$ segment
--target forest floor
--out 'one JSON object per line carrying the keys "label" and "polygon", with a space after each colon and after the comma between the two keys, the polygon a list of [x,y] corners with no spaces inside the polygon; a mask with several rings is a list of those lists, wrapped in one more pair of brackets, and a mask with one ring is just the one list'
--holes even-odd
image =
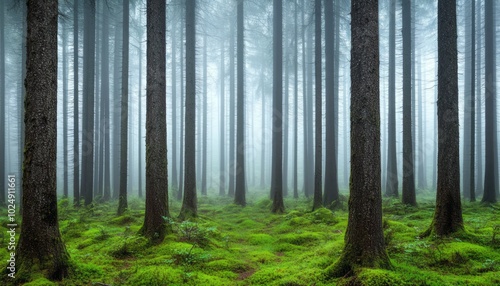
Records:
{"label": "forest floor", "polygon": [[[42,273],[35,273],[26,278],[33,281],[25,285],[280,285],[500,285],[500,205],[484,206],[479,203],[463,202],[463,214],[466,231],[460,238],[419,238],[419,234],[429,227],[434,211],[433,195],[429,194],[419,199],[419,207],[407,207],[393,199],[384,199],[384,230],[388,252],[393,265],[393,270],[360,269],[353,278],[325,279],[325,269],[337,260],[343,248],[348,215],[345,198],[341,202],[340,210],[331,211],[323,208],[311,213],[312,200],[304,198],[296,200],[289,198],[285,199],[286,213],[281,215],[270,214],[271,200],[261,198],[268,194],[261,191],[260,195],[250,195],[247,206],[243,208],[232,204],[232,199],[215,196],[199,197],[199,218],[194,221],[180,221],[174,220],[180,209],[180,202],[171,199],[170,207],[172,231],[160,245],[152,245],[137,233],[143,223],[144,201],[137,198],[129,199],[129,209],[124,216],[116,216],[117,203],[100,204],[76,210],[65,200],[59,201],[59,214],[61,234],[71,257],[72,270],[70,277],[56,284],[44,278]],[[3,230],[1,260],[8,260],[6,228]],[[0,220],[3,228],[7,225],[6,216]]]}

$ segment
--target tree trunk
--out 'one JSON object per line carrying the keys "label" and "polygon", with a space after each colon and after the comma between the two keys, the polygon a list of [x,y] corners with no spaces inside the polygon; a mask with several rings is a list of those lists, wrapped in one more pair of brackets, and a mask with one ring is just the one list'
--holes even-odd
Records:
{"label": "tree trunk", "polygon": [[395,31],[396,23],[395,19],[396,9],[396,0],[390,0],[389,38],[389,70],[388,115],[388,143],[387,156],[386,189],[385,196],[398,197],[398,178],[396,149],[396,127],[395,88],[396,77],[395,58],[395,48],[396,42]]}
{"label": "tree trunk", "polygon": [[[177,110],[178,108],[177,99],[177,42],[178,40],[176,34],[177,29],[178,29],[175,15],[178,10],[177,8],[172,14],[173,16],[171,20],[172,25],[171,30],[172,52],[171,75],[172,73],[172,131],[171,129],[172,139],[172,163],[171,161],[172,169],[172,181],[171,185],[174,193],[177,193],[179,190],[178,177],[178,158],[177,160],[178,151],[177,144],[179,139],[177,135]],[[175,9],[172,5],[171,8]]]}
{"label": "tree trunk", "polygon": [[437,188],[436,207],[433,220],[430,227],[422,236],[434,234],[438,236],[446,236],[463,230],[463,225],[460,195],[459,132],[458,93],[457,34],[456,7],[456,0],[439,0],[438,5],[438,103],[438,167]]}
{"label": "tree trunk", "polygon": [[[472,94],[471,91],[471,75],[473,70],[471,67],[471,59],[467,54],[464,58],[464,83],[463,100],[464,106],[463,127],[463,131],[462,166],[462,182],[463,198],[470,199],[470,189],[471,171],[470,167],[471,141],[471,130],[474,125],[471,125],[471,117],[472,107],[470,104]],[[464,18],[465,50],[468,51],[471,46],[471,9],[464,9]]]}
{"label": "tree trunk", "polygon": [[[68,197],[68,114],[67,116],[68,108],[68,48],[67,50],[68,42],[68,34],[67,29],[64,25],[62,28],[62,63],[63,71],[62,69],[63,95],[63,159],[63,197],[66,198]],[[0,67],[0,74],[5,74],[1,70],[2,68]],[[0,13],[2,13],[2,9],[0,9]],[[0,50],[0,58],[2,53]],[[0,106],[4,106],[4,105],[0,103]],[[3,138],[1,134],[0,132],[0,137]],[[0,90],[2,86],[0,83]],[[3,191],[1,195],[4,195]],[[0,200],[2,200],[1,196]]]}
{"label": "tree trunk", "polygon": [[179,217],[183,220],[197,216],[197,204],[196,181],[196,152],[195,148],[196,126],[196,69],[195,65],[196,59],[195,55],[196,51],[195,20],[196,0],[186,0],[185,4],[186,20],[185,24],[186,32],[186,100],[185,106],[186,110],[185,115],[185,164],[184,187],[184,193],[182,206]]}
{"label": "tree trunk", "polygon": [[120,154],[120,185],[118,209],[117,213],[120,215],[128,208],[127,197],[127,176],[128,158],[127,154],[128,150],[128,97],[128,92],[129,48],[129,0],[123,0],[123,39],[122,70],[122,79],[121,86],[122,90],[121,107],[121,111]]}
{"label": "tree trunk", "polygon": [[321,0],[315,0],[315,74],[315,146],[315,162],[314,187],[313,210],[314,210],[322,206],[323,201],[322,200],[322,60],[321,37]]}
{"label": "tree trunk", "polygon": [[220,111],[220,147],[219,151],[220,161],[219,193],[220,197],[225,195],[226,175],[226,170],[225,165],[226,167],[225,150],[226,142],[225,131],[226,133],[225,124],[225,60],[225,51],[224,40],[221,40],[221,57],[220,78],[221,82],[220,83],[220,90],[221,94],[220,103],[221,104]]}
{"label": "tree trunk", "polygon": [[[337,150],[335,142],[337,137],[336,130],[335,121],[337,121],[338,115],[335,111],[335,108],[338,102],[335,98],[336,91],[335,89],[334,78],[338,77],[338,73],[335,73],[335,62],[334,37],[329,36],[325,36],[325,79],[326,107],[325,111],[326,115],[326,127],[325,142],[326,146],[325,153],[325,183],[324,198],[323,202],[326,207],[330,207],[333,202],[339,199],[337,164]],[[325,35],[332,35],[336,29],[334,26],[334,21],[333,0],[324,0]]]}
{"label": "tree trunk", "polygon": [[414,165],[412,129],[412,96],[411,77],[412,73],[411,38],[411,5],[410,1],[403,1],[402,5],[403,39],[403,179],[402,200],[403,204],[416,205],[414,170]]}
{"label": "tree trunk", "polygon": [[103,184],[103,200],[107,202],[110,198],[110,135],[109,137],[110,132],[109,101],[109,25],[109,14],[108,7],[105,3],[103,6],[102,41],[102,46],[101,50],[102,54],[101,61],[101,121],[101,133],[103,137],[101,141],[101,149],[104,153],[99,157],[104,161],[102,165],[103,169],[101,172]]}
{"label": "tree trunk", "polygon": [[95,45],[95,0],[84,0],[84,48],[83,87],[83,94],[84,98],[83,102],[82,135],[82,171],[81,188],[85,201],[85,205],[89,205],[93,200],[93,174],[94,132],[94,97]]}
{"label": "tree trunk", "polygon": [[234,31],[234,22],[230,24],[230,35],[229,64],[230,83],[229,90],[229,95],[230,99],[229,106],[229,147],[229,160],[230,164],[229,167],[231,171],[229,173],[229,177],[228,196],[233,197],[235,193],[235,174],[232,170],[236,169],[235,151],[235,141],[236,137],[235,133],[236,129],[235,114],[236,105],[235,86],[235,80],[234,45],[235,40]]}
{"label": "tree trunk", "polygon": [[123,56],[122,45],[122,35],[123,23],[120,24],[121,21],[117,20],[115,24],[114,57],[113,86],[113,140],[112,144],[113,148],[113,171],[112,175],[113,179],[113,193],[112,195],[113,199],[118,199],[119,195],[120,175],[120,143],[121,121],[121,90],[120,92],[121,82],[120,74],[121,66],[121,57]]}
{"label": "tree trunk", "polygon": [[73,32],[73,58],[74,62],[73,67],[73,77],[74,75],[73,84],[73,91],[74,95],[73,100],[74,109],[73,120],[74,121],[73,128],[74,135],[73,146],[73,198],[75,207],[80,205],[80,169],[79,146],[79,43],[78,36],[79,32],[78,23],[78,0],[74,0],[73,7],[73,15],[74,19]]}
{"label": "tree trunk", "polygon": [[[0,192],[0,205],[4,205],[5,201],[5,195],[4,186],[6,186],[5,173],[6,166],[5,153],[6,140],[5,139],[5,111],[6,107],[5,92],[6,91],[5,84],[5,17],[5,5],[4,1],[0,1],[0,68],[0,177],[0,185],[2,186],[2,190]],[[65,160],[67,154],[65,152]],[[67,191],[67,187],[65,190]]]}
{"label": "tree trunk", "polygon": [[[180,29],[181,33],[180,38],[181,45],[180,50],[180,62],[181,60],[180,69],[180,130],[180,145],[179,172],[179,186],[177,194],[177,200],[181,201],[183,196],[184,182],[184,144],[185,140],[184,131],[185,98],[184,85],[184,63],[183,65],[184,57],[184,51],[185,47],[184,42],[184,26],[182,25],[185,20],[182,15],[182,9],[181,10],[181,22]],[[179,8],[185,8],[182,4]]]}
{"label": "tree trunk", "polygon": [[424,79],[421,69],[422,67],[422,55],[420,52],[419,54],[418,73],[419,77],[418,86],[418,143],[418,162],[419,160],[418,167],[419,171],[418,172],[418,188],[421,190],[427,189],[425,161],[426,156],[425,151],[426,151],[424,143],[424,131],[426,130],[424,126],[423,109],[423,98],[422,83]]}
{"label": "tree trunk", "polygon": [[302,0],[301,3],[302,10],[301,17],[301,21],[302,27],[301,31],[302,53],[302,87],[303,109],[303,137],[304,151],[303,156],[304,164],[303,162],[304,169],[303,173],[304,179],[304,194],[307,198],[310,195],[309,172],[307,169],[309,160],[308,157],[309,153],[308,152],[309,147],[308,144],[308,137],[307,126],[308,128],[307,119],[307,87],[306,89],[308,79],[307,75],[306,60],[306,40],[305,35],[306,31],[305,16],[305,0]]}
{"label": "tree trunk", "polygon": [[244,26],[243,15],[244,4],[243,0],[238,0],[237,5],[237,117],[236,160],[235,172],[236,176],[235,189],[235,198],[234,203],[245,207],[246,204],[246,187],[245,138],[244,139],[245,129],[244,96]]}
{"label": "tree trunk", "polygon": [[[28,27],[27,42],[27,74],[25,84],[26,88],[25,111],[25,135],[23,188],[24,192],[23,201],[22,224],[17,253],[18,276],[22,273],[28,274],[35,270],[45,271],[49,279],[60,280],[68,275],[69,257],[60,235],[58,222],[56,181],[57,109],[57,42],[58,4],[57,0],[37,1],[29,0],[27,4],[27,23]],[[15,224],[10,228],[15,228]]]}
{"label": "tree trunk", "polygon": [[381,174],[380,153],[379,75],[378,4],[378,0],[352,0],[351,5],[351,91],[351,141],[358,144],[351,144],[351,172],[348,225],[345,237],[345,245],[341,258],[326,272],[334,277],[340,277],[351,274],[360,267],[391,268],[391,263],[386,252],[382,224]]}
{"label": "tree trunk", "polygon": [[471,48],[470,55],[471,60],[470,65],[471,74],[470,83],[470,123],[469,123],[471,131],[470,138],[469,137],[470,145],[470,167],[470,187],[469,185],[470,193],[470,201],[473,202],[476,200],[475,192],[475,126],[475,0],[473,0],[471,4],[471,39],[470,44]]}
{"label": "tree trunk", "polygon": [[477,41],[476,45],[477,53],[477,64],[475,68],[477,73],[476,82],[476,99],[477,97],[476,112],[477,116],[476,127],[477,131],[476,142],[477,165],[476,188],[478,195],[482,194],[483,188],[483,162],[482,158],[483,154],[482,141],[482,98],[481,94],[482,84],[482,37],[481,26],[480,22],[482,18],[481,13],[481,1],[478,1],[477,17],[478,21],[477,30]]}
{"label": "tree trunk", "polygon": [[166,41],[165,28],[166,24],[165,5],[165,1],[159,0],[147,0],[147,88],[146,139],[146,207],[144,223],[140,231],[142,234],[155,242],[162,242],[166,233],[166,226],[163,217],[169,217],[168,202],[167,154],[166,109],[166,56],[164,52],[166,47]]}
{"label": "tree trunk", "polygon": [[495,171],[497,158],[497,140],[496,135],[497,131],[496,120],[496,92],[495,47],[496,39],[495,35],[494,6],[493,0],[485,0],[485,25],[484,23],[485,31],[485,111],[485,166],[484,189],[482,203],[496,203],[496,198],[498,175]]}
{"label": "tree trunk", "polygon": [[313,35],[314,31],[311,26],[308,31],[307,40],[307,48],[306,57],[307,72],[306,101],[307,101],[306,108],[306,118],[307,124],[306,131],[307,149],[305,174],[307,178],[307,182],[306,189],[309,195],[314,195],[314,180],[315,175],[314,172],[315,166],[314,149],[313,114],[314,111],[313,106],[313,57],[314,51],[313,44]]}
{"label": "tree trunk", "polygon": [[283,201],[282,168],[282,142],[282,88],[282,19],[282,0],[273,0],[273,104],[272,123],[272,165],[271,188],[271,192],[273,200],[272,211],[274,213],[283,213],[285,209]]}
{"label": "tree trunk", "polygon": [[[138,194],[139,198],[143,198],[142,181],[142,173],[143,169],[142,164],[142,148],[143,144],[142,135],[142,126],[141,122],[142,116],[142,33],[140,37],[139,48],[139,79],[138,102],[138,108],[139,112],[138,117],[138,171]],[[167,176],[168,172],[167,170],[165,176]],[[164,185],[167,187],[168,189],[168,185]],[[166,158],[166,152],[165,154],[165,159]]]}
{"label": "tree trunk", "polygon": [[202,175],[201,182],[201,191],[202,195],[206,196],[207,194],[207,151],[207,40],[206,33],[203,37],[203,97],[203,109],[202,142],[202,160],[201,165],[202,163],[201,177]]}
{"label": "tree trunk", "polygon": [[294,105],[294,136],[293,140],[294,144],[293,151],[293,194],[295,199],[299,198],[298,197],[298,20],[297,22],[298,14],[298,7],[297,0],[294,0],[294,61]]}
{"label": "tree trunk", "polygon": [[[94,164],[92,169],[94,181],[93,182],[93,197],[102,197],[102,189],[99,184],[99,178],[100,170],[102,170],[100,163],[100,157],[99,157],[101,142],[101,134],[100,129],[101,125],[100,120],[101,99],[99,87],[100,83],[100,59],[101,55],[100,46],[100,32],[102,28],[100,24],[101,13],[97,12],[96,15],[96,24],[95,47],[96,51],[95,56],[95,77],[94,81],[95,99],[93,117],[94,115],[94,160],[93,162]],[[99,11],[102,1],[101,2],[97,2],[96,11]]]}
{"label": "tree trunk", "polygon": [[[285,41],[284,51],[285,55],[284,56],[284,85],[283,90],[284,88],[283,109],[284,107],[283,116],[283,164],[283,175],[282,179],[283,187],[283,194],[285,197],[288,196],[288,153],[289,130],[288,132],[289,121],[288,116],[289,118],[289,48],[287,44],[288,41]],[[288,38],[287,26],[285,21],[285,40]]]}

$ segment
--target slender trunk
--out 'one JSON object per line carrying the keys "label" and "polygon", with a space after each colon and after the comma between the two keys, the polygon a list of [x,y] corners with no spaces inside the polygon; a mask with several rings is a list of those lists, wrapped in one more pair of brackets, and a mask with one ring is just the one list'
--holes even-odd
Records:
{"label": "slender trunk", "polygon": [[[95,58],[95,74],[94,85],[95,95],[94,114],[93,112],[94,120],[94,164],[92,169],[94,181],[93,182],[93,197],[102,197],[102,189],[99,184],[99,174],[102,169],[100,163],[99,156],[101,143],[100,122],[101,97],[99,88],[100,84],[100,60],[101,54],[100,47],[100,33],[102,28],[99,24],[100,20],[100,13],[96,12],[96,31],[95,40],[96,40],[95,47],[96,51]],[[96,3],[96,11],[99,11],[102,1]]]}
{"label": "slender trunk", "polygon": [[477,97],[476,112],[477,116],[476,125],[477,132],[476,141],[477,166],[476,187],[477,195],[482,195],[483,187],[483,159],[482,126],[482,97],[481,93],[482,85],[482,37],[481,26],[480,22],[482,18],[481,13],[481,1],[478,1],[477,16],[478,21],[477,28],[477,41],[476,45],[477,57],[476,73],[477,71],[476,84],[476,99]]}
{"label": "slender trunk", "polygon": [[[141,199],[143,197],[142,184],[142,148],[143,144],[142,135],[142,126],[141,122],[142,116],[142,36],[139,43],[139,79],[138,102],[138,108],[139,112],[138,119],[138,172],[138,195]],[[167,157],[165,153],[165,160]],[[169,186],[165,185],[167,187]]]}
{"label": "slender trunk", "polygon": [[[184,149],[185,145],[184,144],[185,140],[184,135],[184,118],[185,110],[184,77],[184,63],[183,65],[184,57],[184,51],[185,47],[184,42],[184,27],[183,23],[184,21],[184,17],[181,17],[181,25],[180,29],[181,33],[180,38],[181,45],[180,50],[180,63],[181,61],[180,68],[180,153],[179,151],[180,156],[179,161],[180,161],[179,168],[179,186],[177,194],[177,200],[181,201],[183,196],[184,182]],[[182,11],[181,9],[181,14],[183,14]],[[183,5],[180,6],[184,8]]]}
{"label": "slender trunk", "polygon": [[117,20],[115,24],[114,49],[114,60],[113,83],[113,143],[112,141],[113,150],[112,154],[113,158],[113,170],[112,174],[113,182],[113,190],[112,199],[118,199],[119,195],[120,173],[120,141],[121,119],[121,93],[120,89],[121,83],[120,73],[121,67],[121,57],[123,56],[122,45],[122,33],[123,25]]}
{"label": "slender trunk", "polygon": [[229,108],[229,126],[230,130],[229,135],[229,156],[230,168],[229,177],[228,196],[233,197],[235,193],[235,177],[236,173],[234,172],[236,164],[235,159],[235,143],[236,138],[235,133],[236,128],[235,115],[236,102],[235,95],[235,80],[234,45],[235,40],[234,31],[234,26],[232,23],[230,26],[230,45],[229,58],[230,88],[229,95],[230,99]]}
{"label": "slender trunk", "polygon": [[[63,92],[63,197],[66,198],[68,197],[68,113],[68,47],[68,34],[66,24],[65,26],[63,21],[62,34],[62,62],[63,68],[62,72]],[[2,70],[1,63],[0,64],[0,74],[3,76],[5,74]],[[0,41],[3,45],[2,35],[0,35]],[[2,57],[2,49],[0,46],[0,57]],[[3,137],[0,130],[0,138],[4,138]],[[3,160],[1,160],[1,154],[0,156],[0,162],[6,162]],[[3,85],[0,82],[0,89],[1,89]],[[0,26],[4,27],[3,26],[0,19]],[[3,199],[1,196],[0,199],[3,203]],[[2,9],[0,7],[0,13],[2,13]],[[0,106],[4,106],[4,104],[0,103]],[[3,91],[0,90],[0,99],[1,97],[1,92]],[[0,145],[4,146],[6,145],[0,144]],[[4,174],[1,172],[0,170],[0,174]],[[2,191],[2,197],[4,194]],[[2,126],[1,122],[0,126]],[[1,148],[3,152],[3,148]],[[1,112],[0,113],[5,114]]]}
{"label": "slender trunk", "polygon": [[475,191],[475,141],[475,74],[475,11],[475,0],[471,0],[471,39],[470,44],[471,48],[470,55],[471,60],[470,65],[471,74],[470,83],[471,83],[470,90],[470,122],[471,134],[469,139],[470,141],[470,180],[470,201],[473,202],[476,200]]}
{"label": "slender trunk", "polygon": [[315,0],[315,74],[315,146],[314,187],[313,210],[314,210],[322,206],[322,60],[321,37],[321,0]]}
{"label": "slender trunk", "polygon": [[101,127],[103,138],[101,144],[101,149],[104,153],[100,156],[104,161],[102,165],[104,170],[100,173],[103,175],[102,182],[103,180],[103,200],[107,201],[111,198],[110,179],[110,123],[109,108],[110,104],[109,102],[110,98],[109,93],[110,93],[109,84],[109,35],[109,14],[108,7],[105,3],[103,6],[103,19],[102,44],[101,53],[102,51],[101,72],[102,77],[101,80],[101,100],[102,104],[101,109]]}
{"label": "slender trunk", "polygon": [[94,132],[94,97],[95,45],[95,0],[84,0],[84,52],[83,83],[83,93],[84,99],[83,103],[82,136],[82,171],[81,188],[85,201],[85,205],[89,205],[93,200],[93,174]]}
{"label": "slender trunk", "polygon": [[418,161],[419,159],[418,168],[419,168],[418,175],[418,188],[421,190],[427,189],[425,162],[426,154],[425,155],[424,136],[423,132],[425,131],[424,125],[423,112],[423,94],[422,89],[423,75],[421,70],[422,64],[422,56],[420,52],[419,54],[418,73],[419,77],[418,86],[418,143]]}
{"label": "slender trunk", "polygon": [[129,59],[129,0],[123,0],[123,39],[122,71],[122,78],[121,87],[122,91],[121,106],[121,133],[120,142],[121,140],[120,149],[120,185],[119,194],[118,215],[122,215],[128,206],[127,199],[127,175],[128,159],[127,155],[128,149],[128,113],[129,97],[128,93]]}
{"label": "slender trunk", "polygon": [[185,145],[184,193],[182,205],[179,217],[183,220],[197,216],[196,170],[196,151],[195,147],[196,141],[196,78],[196,68],[195,64],[196,60],[195,54],[196,50],[195,20],[196,0],[185,0],[185,9],[186,51],[185,65],[186,67],[186,78],[185,129]]}
{"label": "slender trunk", "polygon": [[265,189],[266,167],[266,159],[265,161],[266,149],[266,112],[265,92],[264,81],[264,63],[261,68],[260,76],[261,96],[261,132],[262,136],[261,141],[261,179],[260,186],[261,184],[261,189]]}
{"label": "slender trunk", "polygon": [[403,21],[403,179],[402,202],[409,205],[416,205],[414,171],[414,165],[412,129],[412,98],[411,77],[412,73],[411,42],[411,5],[410,1],[402,1],[403,11],[402,15]]}
{"label": "slender trunk", "polygon": [[272,108],[273,106],[272,145],[272,165],[271,188],[271,192],[273,200],[272,211],[274,213],[283,213],[285,209],[283,201],[283,189],[282,178],[283,172],[282,167],[282,145],[283,141],[282,134],[282,77],[283,77],[282,70],[282,0],[273,0],[273,101]]}
{"label": "slender trunk", "polygon": [[78,0],[74,0],[73,7],[73,54],[73,77],[73,94],[74,92],[73,101],[73,107],[74,111],[73,116],[73,131],[74,135],[73,144],[73,198],[75,207],[80,205],[80,169],[79,146],[79,44],[78,35],[79,31],[78,24]]}
{"label": "slender trunk", "polygon": [[298,23],[297,19],[298,11],[298,7],[297,0],[294,0],[294,55],[293,59],[294,65],[294,117],[294,132],[293,145],[294,143],[293,152],[293,190],[294,198],[297,199],[298,197]]}
{"label": "slender trunk", "polygon": [[302,9],[301,18],[302,28],[301,32],[302,52],[302,87],[303,109],[303,136],[304,152],[303,156],[304,160],[304,169],[303,173],[304,177],[304,195],[308,198],[310,194],[309,185],[309,172],[307,171],[308,163],[308,148],[309,150],[308,141],[308,134],[307,130],[308,126],[307,121],[307,87],[306,89],[308,79],[307,75],[306,60],[306,42],[305,35],[306,31],[305,16],[305,0],[302,0],[301,3]]}
{"label": "slender trunk", "polygon": [[225,151],[226,140],[225,133],[226,132],[225,125],[225,60],[224,62],[225,55],[225,51],[224,40],[221,40],[221,57],[220,78],[221,82],[220,83],[220,90],[221,94],[220,103],[221,104],[220,111],[220,147],[219,151],[220,159],[219,196],[225,196],[226,174],[225,164],[226,166]]}
{"label": "slender trunk", "polygon": [[207,151],[207,39],[205,34],[203,38],[203,98],[203,111],[202,142],[202,164],[201,177],[202,175],[201,182],[201,191],[202,195],[206,196],[207,194]]}
{"label": "slender trunk", "polygon": [[306,157],[307,158],[306,165],[305,173],[308,179],[308,183],[307,188],[309,195],[313,195],[314,191],[314,181],[315,176],[314,172],[315,168],[314,147],[313,142],[314,138],[313,125],[313,96],[314,98],[313,89],[313,60],[314,48],[313,37],[314,31],[312,27],[309,28],[307,39],[307,57],[306,61],[307,67],[307,74],[308,74],[306,99],[307,103],[306,106],[307,110],[306,113],[307,119],[306,138],[308,147]]}
{"label": "slender trunk", "polygon": [[235,175],[236,173],[235,192],[235,198],[234,203],[245,207],[246,204],[246,186],[245,139],[244,135],[245,131],[244,95],[244,18],[244,0],[238,0],[237,5],[237,119],[236,158]]}
{"label": "slender trunk", "polygon": [[[463,101],[464,105],[463,128],[462,168],[462,181],[463,199],[470,199],[470,185],[471,175],[470,162],[471,146],[470,142],[471,134],[471,129],[475,126],[470,124],[471,118],[472,106],[470,105],[472,93],[471,92],[471,76],[473,69],[471,69],[471,59],[467,54],[464,58],[464,82]],[[472,45],[471,36],[471,9],[464,9],[465,11],[464,27],[465,41],[465,49],[467,52]]]}
{"label": "slender trunk", "polygon": [[[178,40],[176,34],[178,28],[176,19],[178,18],[174,16],[171,20],[172,24],[171,32],[172,50],[172,61],[171,65],[172,83],[171,82],[172,90],[172,128],[171,132],[172,142],[172,162],[170,163],[172,166],[172,181],[171,185],[174,192],[178,192],[179,188],[178,179],[178,161],[177,157],[178,153],[178,149],[177,144],[179,139],[177,135],[177,109],[179,108],[177,102],[177,42]],[[175,15],[175,12],[171,14]]]}
{"label": "slender trunk", "polygon": [[[289,130],[288,126],[289,126],[288,120],[289,114],[289,55],[288,46],[286,43],[284,47],[285,52],[284,61],[284,95],[283,102],[284,100],[283,122],[283,194],[285,197],[288,196],[288,152]],[[285,39],[287,39],[287,30],[287,26],[285,26]]]}
{"label": "slender trunk", "polygon": [[388,143],[387,156],[386,189],[385,196],[398,197],[398,178],[396,149],[396,124],[395,91],[395,79],[396,75],[395,62],[395,42],[396,44],[395,30],[396,20],[395,22],[396,6],[396,0],[390,0],[389,38],[389,77],[388,108]]}

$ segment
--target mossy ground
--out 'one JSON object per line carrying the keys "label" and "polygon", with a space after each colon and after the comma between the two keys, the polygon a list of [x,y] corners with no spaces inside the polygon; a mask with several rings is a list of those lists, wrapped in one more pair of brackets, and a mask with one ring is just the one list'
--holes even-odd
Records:
{"label": "mossy ground", "polygon": [[[124,215],[116,217],[117,203],[96,204],[91,207],[75,209],[65,200],[59,201],[60,230],[71,258],[72,270],[70,276],[57,284],[45,279],[41,273],[32,274],[27,285],[269,285],[500,285],[500,209],[499,205],[483,206],[478,203],[463,203],[464,219],[466,232],[459,237],[442,239],[430,238],[420,239],[419,235],[430,225],[434,209],[433,197],[429,195],[426,200],[420,199],[419,207],[407,207],[395,200],[384,199],[384,228],[388,253],[394,266],[394,270],[358,269],[354,276],[337,279],[328,279],[325,270],[336,261],[342,251],[347,223],[347,210],[332,211],[323,208],[311,213],[312,201],[304,198],[296,200],[288,197],[285,202],[286,214],[274,215],[270,213],[271,201],[263,198],[267,193],[249,195],[247,207],[234,206],[231,199],[212,196],[199,198],[199,217],[196,221],[186,222],[173,221],[172,230],[162,244],[153,245],[137,234],[143,222],[144,201],[133,197],[129,202],[129,208]],[[170,200],[170,214],[179,214],[180,202]],[[3,231],[3,249],[1,259],[7,260],[5,228]],[[2,228],[7,224],[2,217]],[[498,232],[493,242],[493,232]]]}

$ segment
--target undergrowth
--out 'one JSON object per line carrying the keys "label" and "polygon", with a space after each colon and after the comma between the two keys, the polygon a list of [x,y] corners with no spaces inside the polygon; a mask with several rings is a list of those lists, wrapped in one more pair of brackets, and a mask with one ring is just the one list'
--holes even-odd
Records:
{"label": "undergrowth", "polygon": [[[341,255],[347,223],[346,199],[341,200],[332,211],[324,208],[311,212],[312,201],[306,198],[285,200],[286,214],[274,215],[270,213],[271,200],[251,194],[246,207],[235,206],[230,198],[213,196],[199,198],[199,218],[188,221],[180,221],[175,217],[163,219],[173,228],[162,244],[153,244],[137,234],[144,219],[144,201],[137,198],[130,198],[128,211],[123,216],[116,216],[117,202],[95,204],[76,209],[66,200],[59,201],[60,230],[71,259],[71,275],[57,284],[46,279],[40,274],[31,274],[31,282],[24,285],[391,285],[500,285],[500,223],[498,206],[484,206],[478,203],[463,202],[463,214],[466,231],[461,237],[439,238],[433,237],[422,239],[418,235],[430,225],[434,209],[433,198],[419,199],[419,207],[408,207],[393,199],[383,199],[384,215],[383,226],[387,250],[393,264],[394,270],[358,269],[353,276],[336,279],[326,279],[325,270]],[[170,199],[170,214],[179,214],[180,203]],[[9,255],[5,249],[1,257],[6,261]],[[5,236],[0,236],[2,245],[6,245]],[[7,222],[0,220],[4,229]]]}

